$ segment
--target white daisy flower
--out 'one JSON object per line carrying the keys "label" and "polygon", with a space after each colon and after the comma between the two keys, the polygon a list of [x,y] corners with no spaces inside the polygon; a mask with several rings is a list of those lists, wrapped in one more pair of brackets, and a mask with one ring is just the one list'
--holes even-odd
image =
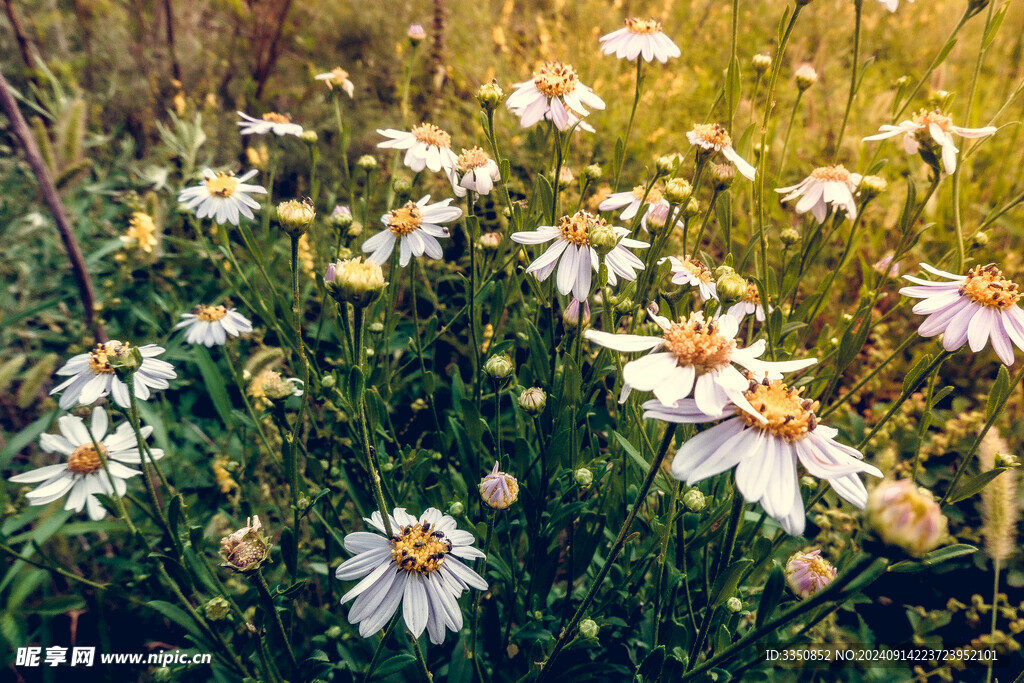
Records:
{"label": "white daisy flower", "polygon": [[[13,483],[40,483],[35,489],[25,495],[31,505],[46,505],[68,494],[64,509],[80,512],[86,507],[91,520],[102,520],[107,512],[94,494],[125,496],[126,480],[142,473],[124,464],[141,464],[141,458],[134,432],[129,423],[122,423],[114,432],[107,434],[109,417],[104,409],[98,406],[93,409],[89,430],[81,418],[66,414],[58,420],[59,435],[45,434],[40,437],[40,446],[46,452],[67,456],[67,462],[47,466],[8,478]],[[143,438],[148,438],[153,430],[153,426],[143,426],[140,431]],[[151,452],[154,459],[163,458],[163,450],[152,447]],[[110,479],[102,467],[101,455],[106,458]]]}
{"label": "white daisy flower", "polygon": [[337,567],[336,576],[339,580],[362,579],[340,599],[342,603],[355,599],[348,616],[350,624],[359,624],[359,634],[367,638],[385,626],[401,603],[406,626],[416,638],[426,629],[433,644],[444,643],[447,629],[457,633],[462,629],[464,619],[457,599],[469,588],[487,590],[487,582],[461,560],[473,560],[484,557],[484,553],[472,546],[475,537],[469,532],[457,529],[455,520],[434,508],[427,508],[418,520],[403,508],[396,508],[390,519],[393,536],[388,538],[381,513],[376,511],[365,521],[379,533],[359,532],[347,534],[344,540],[346,550],[356,555]]}
{"label": "white daisy flower", "polygon": [[895,125],[882,125],[878,134],[863,138],[864,141],[880,140],[904,134],[904,149],[909,154],[916,154],[923,150],[934,159],[936,151],[940,151],[941,160],[946,173],[951,174],[956,170],[958,148],[953,141],[952,133],[964,138],[980,138],[994,134],[997,129],[991,126],[975,129],[967,128],[953,125],[951,117],[938,110],[922,110],[910,119]]}
{"label": "white daisy flower", "polygon": [[252,323],[234,308],[229,309],[222,305],[212,306],[196,305],[191,312],[180,315],[184,319],[176,325],[173,329],[186,329],[185,341],[190,344],[202,344],[208,347],[226,344],[228,335],[237,337],[241,334],[252,332],[253,328]]}
{"label": "white daisy flower", "polygon": [[759,360],[766,349],[766,342],[761,338],[748,348],[739,348],[735,339],[740,323],[728,314],[707,322],[702,312],[691,312],[688,318],[676,323],[648,311],[651,317],[662,330],[662,336],[615,334],[589,329],[584,337],[602,346],[624,353],[650,350],[649,354],[626,364],[623,369],[623,388],[618,401],[624,402],[632,390],[651,391],[663,405],[670,406],[692,394],[699,409],[707,415],[720,416],[730,402],[748,411],[754,410],[743,400],[742,392],[749,386],[749,380],[733,364],[743,367],[757,378],[778,379],[782,373],[800,370],[816,363],[814,358],[777,362]]}
{"label": "white daisy flower", "polygon": [[[605,103],[590,88],[579,81],[576,70],[570,65],[554,61],[544,63],[534,75],[533,79],[515,84],[516,90],[509,97],[506,103],[507,108],[520,118],[521,127],[528,128],[545,119],[551,120],[560,131],[567,131],[589,114],[587,107],[598,110],[605,109]],[[594,130],[588,126],[584,129]]]}
{"label": "white daisy flower", "polygon": [[[110,394],[118,406],[127,409],[131,406],[127,384],[116,376],[111,360],[116,354],[124,354],[132,348],[129,343],[112,340],[96,346],[92,351],[73,356],[56,374],[71,377],[49,391],[51,396],[64,390],[59,402],[60,409],[68,410],[76,405],[88,405]],[[144,360],[134,374],[135,397],[143,402],[149,398],[152,390],[168,389],[168,380],[177,378],[172,364],[155,358],[164,352],[165,348],[152,344],[137,347]]]}
{"label": "white daisy flower", "polygon": [[856,202],[854,194],[862,178],[860,174],[850,172],[841,165],[834,165],[814,169],[809,176],[796,185],[780,188],[775,191],[787,195],[780,200],[784,202],[799,198],[795,208],[796,213],[803,214],[810,211],[818,223],[824,223],[831,207],[832,212],[843,210],[847,219],[854,219],[857,213]]}
{"label": "white daisy flower", "polygon": [[457,157],[451,148],[451,135],[433,124],[422,123],[408,132],[392,129],[378,129],[377,133],[389,139],[377,144],[381,148],[406,149],[403,163],[413,171],[418,173],[426,168],[433,172],[445,171],[450,176],[456,167]]}
{"label": "white daisy flower", "polygon": [[671,58],[678,58],[681,54],[679,47],[663,32],[661,23],[653,19],[641,19],[632,17],[625,19],[625,27],[602,36],[599,41],[602,45],[602,52],[607,55],[614,55],[620,59],[635,60],[640,55],[647,63],[655,59],[664,64]]}
{"label": "white daisy flower", "polygon": [[[741,321],[748,315],[753,314],[758,322],[764,322],[766,319],[766,315],[757,286],[753,282],[748,282],[744,297],[728,309],[727,314]],[[773,309],[769,306],[769,313]]]}
{"label": "white daisy flower", "polygon": [[674,256],[670,256],[660,261],[668,260],[671,266],[672,277],[671,282],[678,285],[689,285],[697,288],[699,297],[703,303],[711,299],[718,300],[717,285],[709,268],[699,259],[692,257],[685,257],[681,259]]}
{"label": "white daisy flower", "polygon": [[304,131],[302,126],[292,122],[289,115],[272,112],[265,113],[259,120],[240,111],[236,111],[238,115],[242,120],[237,122],[241,135],[264,135],[271,132],[278,136],[290,135],[301,136]]}
{"label": "white daisy flower", "polygon": [[450,198],[433,204],[428,204],[431,195],[427,195],[415,203],[410,201],[403,207],[391,211],[381,217],[385,229],[365,241],[362,246],[363,252],[368,253],[368,260],[373,261],[381,266],[386,263],[398,239],[400,247],[400,266],[405,267],[413,255],[418,256],[426,255],[434,259],[440,259],[443,255],[442,248],[436,238],[441,237],[446,238],[450,235],[448,229],[438,224],[458,220],[463,215],[460,208],[448,206],[454,200]]}
{"label": "white daisy flower", "polygon": [[468,150],[464,149],[457,158],[455,166],[450,175],[450,180],[455,194],[459,197],[465,197],[468,190],[480,195],[488,195],[500,178],[500,170],[495,161],[479,146]]}
{"label": "white daisy flower", "polygon": [[980,352],[991,338],[993,350],[1004,364],[1012,365],[1014,361],[1014,345],[1024,351],[1024,312],[1017,305],[1021,295],[1017,284],[1003,277],[1002,271],[993,264],[971,268],[965,276],[956,275],[922,263],[921,268],[948,281],[931,281],[908,275],[903,277],[917,285],[901,288],[900,293],[909,297],[921,299],[912,309],[914,313],[927,316],[918,329],[919,335],[931,337],[941,333],[944,350],[952,352],[968,343],[972,352]]}
{"label": "white daisy flower", "polygon": [[589,297],[593,272],[599,271],[600,259],[598,252],[591,244],[591,233],[595,230],[612,231],[618,243],[603,257],[608,266],[608,283],[614,286],[620,277],[628,281],[636,280],[636,271],[644,268],[643,262],[631,252],[629,248],[647,248],[649,243],[626,237],[630,232],[623,228],[609,225],[601,218],[585,211],[578,211],[573,215],[560,218],[557,226],[539,226],[536,231],[513,232],[511,239],[520,244],[540,244],[556,240],[549,248],[526,269],[526,273],[533,273],[538,281],[544,281],[558,268],[556,283],[559,293],[567,295],[571,292],[576,299],[585,300]]}
{"label": "white daisy flower", "polygon": [[330,71],[316,75],[315,79],[324,82],[331,91],[335,86],[344,91],[351,99],[354,94],[354,85],[349,78],[349,73],[340,67],[336,67]]}
{"label": "white daisy flower", "polygon": [[266,190],[263,186],[245,183],[258,173],[255,169],[237,177],[229,173],[220,172],[214,173],[210,168],[203,169],[204,181],[199,185],[185,188],[179,195],[177,200],[200,219],[211,217],[219,224],[229,223],[237,226],[240,221],[240,215],[253,220],[254,216],[252,209],[258,209],[260,204],[249,195],[256,194],[266,194]]}
{"label": "white daisy flower", "polygon": [[799,392],[778,381],[751,382],[743,394],[744,402],[753,407],[753,412],[736,409],[709,416],[690,398],[668,407],[656,400],[644,403],[644,417],[679,423],[700,423],[728,417],[725,421],[688,439],[677,452],[671,465],[672,476],[690,485],[735,467],[735,484],[747,501],[760,503],[766,512],[780,523],[787,533],[798,537],[804,531],[805,517],[797,469],[798,461],[809,475],[828,481],[839,496],[862,510],[867,503],[867,490],[858,475],[861,471],[881,478],[882,474],[877,468],[862,461],[863,455],[853,448],[836,442],[837,430],[817,423],[815,412],[819,403],[801,397]]}
{"label": "white daisy flower", "polygon": [[663,198],[662,190],[655,186],[648,193],[646,185],[638,185],[629,191],[610,193],[598,206],[598,211],[612,211],[625,207],[619,217],[622,221],[628,221],[634,218],[642,206],[646,204],[645,218],[653,206],[662,203],[669,205]]}
{"label": "white daisy flower", "polygon": [[687,134],[687,138],[691,145],[696,146],[705,151],[719,152],[736,167],[743,176],[750,180],[754,179],[756,171],[754,167],[742,158],[733,148],[731,137],[725,129],[718,124],[697,124]]}

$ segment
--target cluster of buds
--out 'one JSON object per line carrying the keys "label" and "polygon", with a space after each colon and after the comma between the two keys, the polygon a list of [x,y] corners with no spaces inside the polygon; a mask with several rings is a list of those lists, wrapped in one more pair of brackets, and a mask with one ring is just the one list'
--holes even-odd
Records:
{"label": "cluster of buds", "polygon": [[221,554],[225,561],[222,566],[230,567],[236,571],[244,573],[255,571],[268,561],[272,545],[270,541],[262,532],[263,528],[258,516],[247,519],[246,526],[221,539],[220,546]]}

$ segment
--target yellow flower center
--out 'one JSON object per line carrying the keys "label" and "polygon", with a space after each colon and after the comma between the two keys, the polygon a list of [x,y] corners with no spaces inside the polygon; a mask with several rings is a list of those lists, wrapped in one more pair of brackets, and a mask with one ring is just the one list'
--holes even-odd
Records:
{"label": "yellow flower center", "polygon": [[394,210],[390,211],[387,218],[387,225],[390,230],[395,236],[400,237],[408,234],[419,228],[421,223],[422,212],[419,206],[413,202],[408,202],[405,206]]}
{"label": "yellow flower center", "polygon": [[756,285],[748,282],[745,296],[744,297],[744,301],[758,305],[761,303],[760,294]]}
{"label": "yellow flower center", "polygon": [[538,90],[548,98],[557,98],[574,91],[579,83],[576,70],[569,65],[554,61],[548,61],[543,64],[534,77],[534,83]]}
{"label": "yellow flower center", "polygon": [[731,146],[731,138],[727,131],[719,124],[715,123],[713,124],[701,124],[695,125],[691,132],[705,145],[710,146],[718,150]]}
{"label": "yellow flower center", "polygon": [[654,19],[643,19],[632,17],[625,20],[625,25],[629,32],[636,34],[648,34],[657,33],[662,31],[662,26],[660,22]]}
{"label": "yellow flower center", "polygon": [[330,84],[344,85],[349,76],[348,72],[339,67],[336,67],[330,71],[331,79],[327,81]]}
{"label": "yellow flower center", "polygon": [[212,322],[224,318],[227,313],[227,309],[222,305],[214,306],[196,305],[192,311],[198,320],[208,322]]}
{"label": "yellow flower center", "polygon": [[464,173],[470,170],[485,166],[490,160],[489,155],[479,147],[474,147],[468,150],[464,149],[457,159],[457,166],[460,172]]}
{"label": "yellow flower center", "polygon": [[938,110],[922,110],[913,116],[913,122],[926,128],[933,124],[938,125],[940,129],[946,132],[950,132],[952,127],[952,120],[950,116],[944,114]]}
{"label": "yellow flower center", "polygon": [[830,181],[849,182],[850,178],[850,174],[843,165],[834,165],[816,168],[812,171],[811,176],[818,180]]}
{"label": "yellow flower center", "polygon": [[114,371],[109,358],[115,353],[115,349],[109,348],[103,344],[98,344],[90,353],[89,366],[92,371],[97,374],[113,374]]}
{"label": "yellow flower center", "polygon": [[1002,273],[994,263],[989,265],[975,267],[969,270],[964,281],[959,290],[960,294],[969,298],[980,305],[992,308],[1003,309],[1016,305],[1021,296],[1017,284],[1003,277]]}
{"label": "yellow flower center", "polygon": [[755,427],[790,442],[801,440],[817,426],[815,411],[819,406],[818,402],[801,398],[799,389],[792,389],[779,380],[770,381],[766,380],[760,383],[751,382],[750,387],[744,394],[750,405],[768,421],[762,423],[745,411],[737,409],[737,413],[748,426]]}
{"label": "yellow flower center", "polygon": [[393,560],[399,568],[407,572],[430,573],[437,571],[441,566],[447,553],[451,551],[453,545],[447,539],[443,532],[430,530],[430,522],[424,522],[402,528],[397,538],[391,540],[390,544]]}
{"label": "yellow flower center", "polygon": [[713,279],[711,271],[703,262],[698,259],[690,257],[685,257],[680,259],[683,268],[704,283],[710,283]]}
{"label": "yellow flower center", "polygon": [[647,189],[645,185],[638,185],[633,188],[632,193],[635,199],[643,201],[646,192],[646,202],[652,204],[660,202],[663,197],[662,191],[657,187],[652,187],[648,193]]}
{"label": "yellow flower center", "polygon": [[590,229],[598,224],[605,225],[604,220],[585,211],[580,211],[571,216],[564,216],[560,218],[556,227],[560,232],[563,238],[576,245],[581,246],[590,245]]}
{"label": "yellow flower center", "polygon": [[449,134],[433,124],[426,123],[422,123],[411,130],[411,133],[417,141],[422,142],[430,146],[435,146],[444,149],[450,148],[451,138]]}
{"label": "yellow flower center", "polygon": [[227,173],[220,172],[213,178],[207,178],[206,183],[207,191],[213,196],[225,198],[232,196],[235,192],[238,186],[239,182],[235,177]]}
{"label": "yellow flower center", "polygon": [[702,312],[690,313],[689,319],[672,324],[663,333],[664,347],[675,355],[679,366],[692,366],[701,372],[710,371],[727,366],[730,362],[732,353],[736,346],[735,341],[723,336],[713,321],[705,323]]}
{"label": "yellow flower center", "polygon": [[280,124],[283,123],[291,123],[291,119],[290,115],[273,112],[269,112],[262,115],[261,119],[267,122]]}
{"label": "yellow flower center", "polygon": [[102,461],[100,455],[106,456],[108,451],[101,443],[99,446],[99,453],[95,445],[90,443],[77,447],[69,457],[67,464],[67,469],[74,474],[79,475],[86,475],[94,473],[102,468]]}

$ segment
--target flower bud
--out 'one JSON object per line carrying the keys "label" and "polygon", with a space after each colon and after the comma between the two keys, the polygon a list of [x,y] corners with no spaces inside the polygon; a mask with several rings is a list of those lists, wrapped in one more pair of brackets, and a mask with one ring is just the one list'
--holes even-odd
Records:
{"label": "flower bud", "polygon": [[330,215],[329,220],[330,224],[341,230],[349,227],[353,222],[353,216],[349,207],[344,205],[336,205]]}
{"label": "flower bud", "polygon": [[107,352],[107,359],[111,367],[119,378],[123,380],[129,375],[137,371],[142,364],[143,360],[140,350],[135,346],[127,342],[112,341],[106,344]]}
{"label": "flower bud", "polygon": [[463,503],[458,501],[455,501],[450,504],[448,509],[448,513],[453,516],[457,516],[462,515],[465,511],[465,507]]}
{"label": "flower bud", "polygon": [[700,205],[698,201],[695,197],[691,197],[688,201],[684,209],[683,213],[686,218],[692,218],[700,214]]}
{"label": "flower bud", "polygon": [[911,479],[883,481],[870,493],[867,504],[867,513],[869,522],[882,541],[901,548],[911,555],[920,556],[937,547],[947,530],[947,518],[941,513],[941,508],[927,489],[917,487]]}
{"label": "flower bud", "polygon": [[619,241],[619,237],[616,233],[613,227],[602,220],[597,220],[592,222],[589,231],[589,237],[591,246],[600,254],[606,254],[616,247]]}
{"label": "flower bud", "polygon": [[230,605],[227,600],[222,597],[218,596],[208,601],[204,607],[204,612],[207,619],[214,622],[224,620],[228,615],[230,611]]}
{"label": "flower bud", "polygon": [[328,292],[337,302],[342,304],[350,302],[358,308],[363,308],[376,300],[387,285],[380,264],[357,257],[352,259],[329,264],[324,277],[325,286]]}
{"label": "flower bud", "polygon": [[574,473],[574,481],[583,489],[589,488],[593,482],[593,473],[588,468],[579,468]]}
{"label": "flower bud", "polygon": [[407,31],[407,37],[412,45],[415,47],[426,38],[426,33],[422,25],[415,23],[410,25]]}
{"label": "flower bud", "polygon": [[790,227],[782,230],[780,233],[780,239],[785,246],[791,246],[800,241],[800,233],[796,228]]}
{"label": "flower bud", "polygon": [[817,81],[818,76],[814,68],[809,64],[804,64],[797,69],[795,73],[795,78],[797,86],[800,92],[806,91],[809,88]]}
{"label": "flower bud", "polygon": [[575,179],[574,173],[572,171],[568,166],[563,166],[559,169],[558,184],[559,189],[566,189]]}
{"label": "flower bud", "polygon": [[505,509],[511,506],[518,498],[519,486],[516,478],[504,472],[498,471],[499,463],[495,462],[492,471],[482,479],[478,487],[480,495],[484,503],[494,509]]}
{"label": "flower bud", "polygon": [[687,180],[680,178],[674,178],[667,182],[663,194],[664,198],[672,204],[679,205],[683,205],[688,202],[692,195],[692,187]]}
{"label": "flower bud", "polygon": [[340,626],[336,625],[333,625],[326,630],[325,634],[329,639],[334,640],[338,639],[342,635],[342,630]]}
{"label": "flower bud", "polygon": [[737,597],[733,596],[728,599],[726,603],[726,606],[729,611],[733,613],[737,613],[741,611],[743,607],[742,601]]}
{"label": "flower bud", "polygon": [[585,180],[594,181],[600,180],[603,174],[603,171],[600,165],[596,164],[590,164],[582,169],[581,174]]}
{"label": "flower bud", "polygon": [[758,75],[762,75],[770,69],[772,64],[772,57],[767,54],[757,54],[752,57],[751,63],[752,67]]}
{"label": "flower bud", "polygon": [[984,231],[978,231],[973,235],[972,240],[974,247],[983,247],[987,245],[989,241],[989,235]]}
{"label": "flower bud", "polygon": [[683,503],[686,508],[692,512],[698,512],[704,509],[707,503],[706,498],[700,490],[696,488],[692,488],[683,495]]}
{"label": "flower bud", "polygon": [[738,301],[746,295],[747,291],[747,283],[745,279],[737,273],[733,272],[725,274],[716,281],[717,292],[723,302],[729,302]]}
{"label": "flower bud", "polygon": [[500,246],[502,239],[501,233],[496,231],[491,232],[484,232],[479,238],[477,243],[480,248],[486,251],[496,251]]}
{"label": "flower bud", "polygon": [[309,145],[315,145],[318,141],[318,135],[315,131],[311,130],[304,130],[301,136],[300,135],[301,140]]}
{"label": "flower bud", "polygon": [[657,158],[656,163],[656,170],[659,175],[666,175],[670,173],[674,170],[676,164],[674,156],[664,155]]}
{"label": "flower bud", "polygon": [[863,176],[859,185],[859,190],[862,197],[868,198],[872,198],[885,192],[888,185],[887,181],[879,176],[875,175]]}
{"label": "flower bud", "polygon": [[579,625],[579,634],[586,638],[596,638],[599,631],[599,627],[597,623],[591,619],[587,618],[582,620]]}
{"label": "flower bud", "polygon": [[404,204],[411,194],[412,190],[412,185],[409,180],[403,177],[395,177],[392,182],[392,188],[396,196],[397,202],[400,204]]}
{"label": "flower bud", "polygon": [[[563,312],[563,321],[567,327],[578,327],[580,324],[580,316],[581,302],[574,297]],[[590,323],[591,317],[591,313],[588,299],[582,302],[582,324],[585,328]]]}
{"label": "flower bud", "polygon": [[308,199],[300,200],[288,200],[277,205],[277,219],[283,230],[290,235],[295,236],[305,233],[309,228],[316,215],[312,202]]}
{"label": "flower bud", "polygon": [[476,94],[476,97],[482,109],[488,112],[493,112],[503,101],[505,97],[505,93],[495,80],[491,80],[493,82],[481,85]]}
{"label": "flower bud", "polygon": [[930,92],[928,99],[928,103],[930,108],[942,110],[946,110],[951,102],[953,96],[950,92],[942,90],[938,90]]}
{"label": "flower bud", "polygon": [[483,367],[485,373],[493,379],[498,380],[504,380],[510,377],[514,371],[514,366],[510,358],[504,354],[500,354],[489,357]]}
{"label": "flower bud", "polygon": [[353,221],[347,228],[346,235],[353,238],[361,235],[363,231],[363,224],[358,221]]}
{"label": "flower bud", "polygon": [[711,168],[711,176],[713,188],[717,192],[721,192],[727,190],[733,183],[735,175],[735,167],[731,164],[714,164]]}
{"label": "flower bud", "polygon": [[519,400],[520,407],[526,412],[532,415],[538,415],[545,409],[547,395],[541,387],[532,387],[524,390],[520,395]]}
{"label": "flower bud", "polygon": [[786,565],[785,572],[787,584],[794,594],[805,600],[830,584],[837,574],[837,569],[827,560],[821,557],[820,548],[804,553],[797,553],[790,557]]}
{"label": "flower bud", "polygon": [[262,525],[257,515],[247,520],[246,526],[221,539],[220,546],[221,554],[226,562],[222,565],[243,573],[258,570],[269,558],[272,545],[262,532]]}
{"label": "flower bud", "polygon": [[356,167],[364,172],[369,173],[378,167],[378,161],[371,155],[367,154],[359,157],[356,162]]}

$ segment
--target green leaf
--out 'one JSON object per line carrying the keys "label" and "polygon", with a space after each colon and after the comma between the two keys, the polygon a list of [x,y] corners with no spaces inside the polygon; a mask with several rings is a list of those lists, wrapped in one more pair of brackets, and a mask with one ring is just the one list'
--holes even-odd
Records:
{"label": "green leaf", "polygon": [[637,682],[656,681],[661,680],[662,670],[664,666],[665,658],[665,648],[663,645],[657,647],[648,654],[637,669],[633,680]]}
{"label": "green leaf", "polygon": [[197,640],[202,641],[204,638],[196,623],[191,616],[175,605],[164,601],[154,600],[146,603],[146,605],[157,611],[173,623],[181,627],[190,635]]}
{"label": "green leaf", "polygon": [[988,399],[986,405],[986,423],[991,422],[1004,405],[1011,391],[1009,374],[1005,365],[1000,365],[997,377],[990,390]]}
{"label": "green leaf", "polygon": [[753,564],[753,560],[744,558],[736,561],[720,576],[716,580],[712,589],[712,606],[717,607],[725,603],[729,598],[734,596],[738,585],[746,569]]}
{"label": "green leaf", "polygon": [[59,409],[44,415],[16,434],[11,436],[0,452],[0,469],[6,469],[14,455],[38,438],[42,433],[48,429],[59,413]]}
{"label": "green leaf", "polygon": [[785,577],[784,572],[781,566],[775,565],[771,571],[766,582],[757,608],[755,626],[759,627],[769,619],[781,601],[785,588]]}
{"label": "green leaf", "polygon": [[643,458],[629,440],[619,433],[613,431],[613,436],[620,445],[642,472],[647,472],[649,465]]}
{"label": "green leaf", "polygon": [[902,389],[903,395],[909,395],[917,385],[927,368],[933,360],[933,356],[929,354],[925,354],[906,374],[903,382]]}
{"label": "green leaf", "polygon": [[378,667],[374,673],[373,679],[375,680],[389,676],[402,670],[416,662],[415,656],[409,654],[399,654],[387,659]]}
{"label": "green leaf", "polygon": [[220,418],[229,429],[234,427],[234,420],[231,402],[226,387],[227,385],[222,375],[210,356],[206,348],[199,345],[194,345],[193,350],[195,354],[195,358],[208,393]]}
{"label": "green leaf", "polygon": [[929,552],[918,560],[908,560],[896,563],[889,567],[889,572],[900,573],[917,573],[952,559],[972,554],[977,551],[977,547],[966,544],[956,544]]}
{"label": "green leaf", "polygon": [[1001,473],[1010,468],[1004,467],[996,467],[992,469],[970,478],[959,486],[955,491],[948,496],[947,500],[947,504],[953,504],[970,497],[982,491],[988,483]]}

